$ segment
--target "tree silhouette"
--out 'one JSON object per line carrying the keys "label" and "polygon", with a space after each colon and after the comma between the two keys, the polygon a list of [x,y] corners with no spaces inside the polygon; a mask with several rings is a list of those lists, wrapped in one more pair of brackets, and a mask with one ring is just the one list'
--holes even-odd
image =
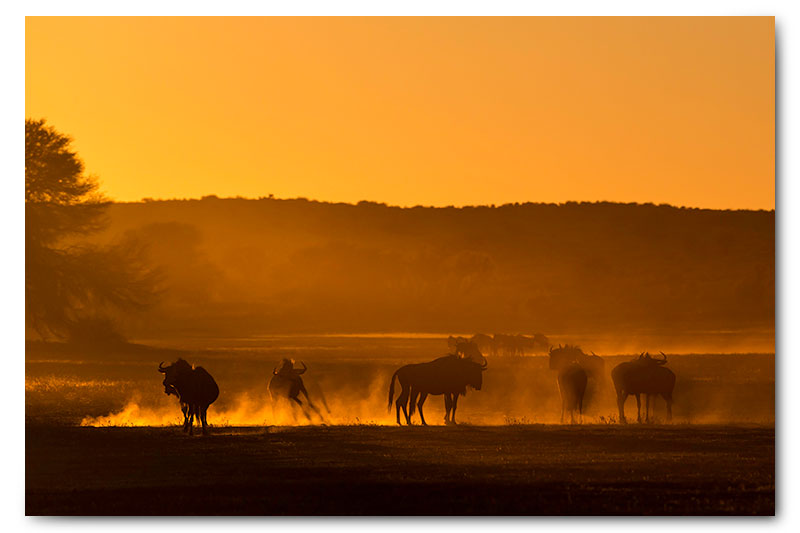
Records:
{"label": "tree silhouette", "polygon": [[70,147],[71,139],[40,120],[25,119],[26,149],[25,157],[26,247],[26,327],[32,328],[42,337],[66,337],[79,322],[111,308],[126,310],[146,307],[155,295],[155,274],[144,267],[138,259],[138,250],[131,247],[93,245],[81,239],[103,227],[106,221],[104,215],[109,200],[99,193],[97,180],[85,174],[83,162]]}

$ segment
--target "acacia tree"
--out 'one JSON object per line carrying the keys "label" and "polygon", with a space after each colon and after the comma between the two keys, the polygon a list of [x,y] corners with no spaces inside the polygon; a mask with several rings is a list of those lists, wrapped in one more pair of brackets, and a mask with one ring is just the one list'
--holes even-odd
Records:
{"label": "acacia tree", "polygon": [[136,249],[130,246],[99,246],[86,241],[86,236],[101,229],[106,222],[104,212],[110,201],[98,192],[99,185],[96,179],[85,174],[84,164],[70,146],[72,140],[40,120],[27,119],[25,123],[26,149],[25,153],[26,273],[26,325],[44,337],[66,337],[78,322],[110,308],[121,309],[143,308],[151,303],[155,294],[155,274],[142,266]]}

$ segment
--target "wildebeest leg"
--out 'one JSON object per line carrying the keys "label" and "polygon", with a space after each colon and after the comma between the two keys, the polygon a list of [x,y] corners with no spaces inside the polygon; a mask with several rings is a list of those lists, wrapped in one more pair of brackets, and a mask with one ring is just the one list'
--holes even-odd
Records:
{"label": "wildebeest leg", "polygon": [[189,436],[193,435],[193,426],[194,418],[196,410],[196,405],[194,404],[190,404],[189,407]]}
{"label": "wildebeest leg", "polygon": [[315,397],[319,398],[324,408],[328,415],[330,415],[331,411],[328,405],[324,394],[320,386],[313,382],[310,386],[315,391]]}
{"label": "wildebeest leg", "polygon": [[296,403],[300,408],[301,411],[308,421],[311,422],[311,418],[306,410],[302,401],[296,396],[291,396],[290,399]]}
{"label": "wildebeest leg", "polygon": [[200,416],[202,428],[202,434],[205,435],[207,431],[207,412],[208,406],[202,406],[200,409]]}
{"label": "wildebeest leg", "polygon": [[641,403],[640,394],[635,394],[637,405],[637,422],[641,423],[642,422],[641,415]]}
{"label": "wildebeest leg", "polygon": [[[315,412],[322,422],[324,422],[324,418],[322,414],[318,408],[314,405],[309,396],[305,387],[301,382],[300,390],[306,398],[309,407]],[[309,419],[310,421],[310,416]]]}
{"label": "wildebeest leg", "polygon": [[184,417],[183,431],[186,432],[189,430],[189,420],[188,415],[189,405],[185,403],[181,403],[181,410]]}
{"label": "wildebeest leg", "polygon": [[408,425],[410,425],[410,420],[407,408],[407,405],[409,397],[409,388],[401,383],[402,388],[401,392],[396,401],[396,406],[397,424],[401,425],[400,413],[401,407]]}
{"label": "wildebeest leg", "polygon": [[444,394],[445,412],[444,421],[446,425],[450,425],[450,415],[452,407],[452,398],[449,392]]}
{"label": "wildebeest leg", "polygon": [[424,418],[423,410],[423,406],[426,399],[428,395],[427,393],[422,393],[421,392],[419,401],[417,405],[422,425],[427,425],[427,424]]}
{"label": "wildebeest leg", "polygon": [[[649,423],[650,421],[650,409],[651,395],[646,393],[645,398],[645,422]],[[655,402],[655,398],[653,398],[653,403]],[[654,410],[654,405],[653,408]]]}
{"label": "wildebeest leg", "polygon": [[624,405],[627,398],[628,394],[623,391],[619,391],[617,394],[617,402],[619,414],[619,419],[620,423],[626,423],[624,412]]}
{"label": "wildebeest leg", "polygon": [[408,425],[412,425],[411,419],[413,419],[413,416],[416,411],[416,405],[419,394],[419,391],[415,390],[412,388],[410,392],[409,400],[408,405],[409,403],[408,419],[409,417]]}
{"label": "wildebeest leg", "polygon": [[294,425],[298,422],[297,411],[297,407],[292,403],[293,399],[289,396],[285,396],[287,397],[282,397],[279,403],[282,409],[288,411],[292,419],[292,424]]}
{"label": "wildebeest leg", "polygon": [[453,424],[457,424],[455,416],[456,416],[457,403],[460,395],[459,393],[455,393],[454,395],[453,393],[453,400],[452,404],[453,406],[451,416],[451,423]]}

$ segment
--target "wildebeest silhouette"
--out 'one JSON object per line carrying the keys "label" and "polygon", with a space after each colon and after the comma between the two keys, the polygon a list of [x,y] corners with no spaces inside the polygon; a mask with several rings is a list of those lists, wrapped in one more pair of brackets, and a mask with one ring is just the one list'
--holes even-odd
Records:
{"label": "wildebeest silhouette", "polygon": [[551,347],[549,351],[549,369],[558,371],[557,380],[561,401],[561,423],[563,423],[566,411],[570,413],[570,422],[574,423],[574,411],[577,410],[579,414],[579,419],[582,419],[583,401],[588,380],[587,372],[577,360],[579,353],[583,354],[576,346],[568,346],[555,348]]}
{"label": "wildebeest silhouette", "polygon": [[[482,372],[486,370],[488,363],[474,344],[461,342],[456,347],[455,352],[429,362],[405,365],[396,371],[390,380],[388,409],[391,410],[394,393],[395,378],[403,388],[395,403],[397,423],[401,426],[400,409],[404,413],[407,425],[411,425],[411,417],[414,413],[415,405],[419,410],[421,424],[428,425],[424,419],[423,406],[428,395],[445,395],[445,424],[455,424],[455,415],[458,397],[465,394],[468,386],[480,391],[482,384]],[[479,364],[475,359],[482,360]],[[410,410],[407,408],[410,400]]]}
{"label": "wildebeest silhouette", "polygon": [[194,416],[196,416],[202,425],[202,434],[206,435],[207,425],[207,408],[219,397],[219,388],[211,375],[202,367],[193,367],[181,357],[174,363],[165,367],[163,361],[159,365],[159,372],[164,373],[165,377],[162,383],[167,395],[176,394],[181,402],[181,409],[184,414],[184,431],[188,431],[192,436]]}
{"label": "wildebeest silhouette", "polygon": [[448,340],[448,344],[452,349],[458,342],[471,342],[475,344],[481,352],[495,356],[521,356],[528,353],[543,352],[547,350],[549,346],[549,341],[543,334],[536,334],[532,336],[527,336],[519,334],[513,335],[496,333],[494,336],[478,333],[469,338],[449,336]]}
{"label": "wildebeest silhouette", "polygon": [[670,421],[672,417],[672,395],[676,379],[675,374],[664,366],[667,361],[666,355],[661,351],[662,358],[652,358],[649,353],[643,353],[636,359],[621,363],[612,370],[611,375],[616,392],[620,421],[625,424],[624,403],[629,395],[635,395],[637,402],[637,421],[641,422],[641,405],[640,394],[646,394],[646,420],[649,420],[649,411],[650,395],[660,395],[665,399],[667,408],[667,420]]}
{"label": "wildebeest silhouette", "polygon": [[[300,408],[305,417],[311,422],[312,418],[299,396],[302,393],[305,397],[309,408],[324,422],[324,417],[318,408],[311,400],[301,377],[299,377],[307,371],[306,365],[302,362],[300,363],[303,368],[299,369],[294,368],[294,361],[283,358],[278,367],[274,369],[268,385],[268,389],[274,406],[283,401],[289,401]],[[330,412],[320,390],[320,394],[323,404],[330,414]]]}

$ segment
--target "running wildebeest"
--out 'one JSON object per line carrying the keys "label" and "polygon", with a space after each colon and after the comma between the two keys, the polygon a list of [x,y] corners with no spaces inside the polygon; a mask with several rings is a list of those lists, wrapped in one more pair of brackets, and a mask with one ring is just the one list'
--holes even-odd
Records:
{"label": "running wildebeest", "polygon": [[180,357],[176,362],[166,367],[163,362],[159,364],[159,372],[166,374],[162,384],[167,395],[176,394],[181,402],[181,408],[184,414],[184,431],[188,430],[189,434],[193,435],[193,424],[195,415],[201,424],[202,428],[202,434],[206,435],[208,407],[219,397],[219,388],[211,375],[202,367],[193,367]]}
{"label": "running wildebeest", "polygon": [[583,400],[588,380],[587,372],[576,360],[580,351],[577,347],[568,346],[556,348],[551,347],[549,351],[549,369],[558,371],[557,381],[561,399],[561,423],[565,422],[564,417],[566,411],[570,412],[570,422],[574,423],[574,411],[578,410],[580,419],[582,418]]}
{"label": "running wildebeest", "polygon": [[[395,403],[397,422],[401,426],[400,411],[402,409],[406,419],[407,425],[411,425],[411,417],[414,413],[415,404],[419,411],[421,423],[427,425],[423,412],[423,405],[428,395],[445,395],[445,424],[455,424],[455,415],[458,397],[465,394],[468,386],[480,391],[482,384],[482,372],[486,370],[488,363],[474,344],[467,342],[457,345],[454,353],[436,359],[430,362],[406,365],[397,370],[390,379],[388,409],[391,410],[394,393],[395,378],[400,383],[402,390]],[[473,359],[479,358],[484,361],[480,364]],[[410,399],[410,412],[407,406]]]}
{"label": "running wildebeest", "polygon": [[632,394],[636,396],[637,404],[637,421],[641,422],[641,406],[640,395],[645,394],[647,403],[646,410],[646,419],[649,419],[649,395],[660,395],[665,399],[667,408],[667,420],[670,421],[672,417],[672,393],[674,388],[676,377],[672,371],[664,367],[667,361],[665,353],[661,352],[662,359],[653,358],[648,354],[643,353],[638,358],[631,361],[621,363],[612,370],[611,375],[616,392],[618,409],[621,423],[625,423],[624,404],[628,396]]}
{"label": "running wildebeest", "polygon": [[[311,416],[307,411],[302,401],[298,396],[301,392],[305,397],[308,405],[324,423],[324,418],[321,412],[310,399],[302,379],[300,376],[306,372],[307,368],[305,364],[301,361],[302,369],[294,369],[294,360],[282,359],[278,368],[273,369],[273,373],[268,385],[268,389],[274,406],[278,401],[285,400],[293,402],[298,406],[309,421],[311,423]],[[321,397],[324,405],[327,410],[327,405],[322,395]]]}

